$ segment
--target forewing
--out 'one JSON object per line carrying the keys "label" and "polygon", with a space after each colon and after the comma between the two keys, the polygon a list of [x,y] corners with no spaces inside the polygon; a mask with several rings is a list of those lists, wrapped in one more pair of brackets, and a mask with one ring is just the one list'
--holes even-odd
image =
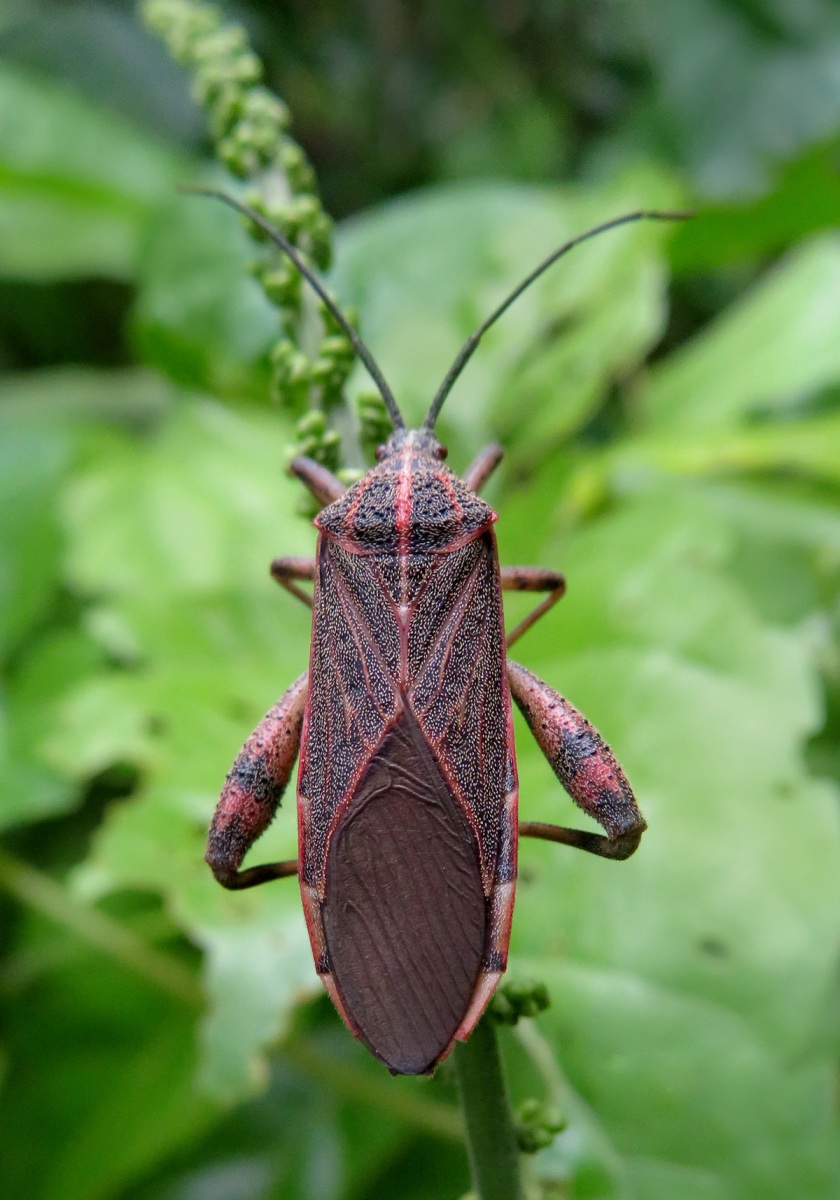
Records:
{"label": "forewing", "polygon": [[447,1049],[464,1018],[481,969],[486,937],[487,911],[475,838],[460,805],[456,802],[411,713],[406,710],[370,762],[330,841],[322,915],[330,968],[342,1003],[369,1049],[395,1072],[413,1074],[429,1070]]}
{"label": "forewing", "polygon": [[416,601],[411,626],[423,654],[418,653],[409,695],[420,729],[433,748],[454,791],[464,805],[479,836],[487,887],[494,878],[502,808],[506,794],[515,787],[515,772],[510,741],[510,701],[504,675],[505,666],[501,593],[493,532],[488,531],[442,559]]}
{"label": "forewing", "polygon": [[374,607],[373,596],[363,609],[356,600],[368,577],[366,559],[348,553],[334,542],[322,536],[318,550],[319,569],[314,600],[314,636],[311,651],[309,700],[302,746],[298,790],[301,809],[302,878],[308,883],[319,884],[323,875],[328,834],[343,801],[352,795],[369,759],[396,718],[398,702],[391,664],[400,644],[393,608],[383,601]]}

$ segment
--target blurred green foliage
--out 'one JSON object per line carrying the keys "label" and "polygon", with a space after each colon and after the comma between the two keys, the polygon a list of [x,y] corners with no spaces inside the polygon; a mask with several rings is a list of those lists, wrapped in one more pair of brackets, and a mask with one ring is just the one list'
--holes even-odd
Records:
{"label": "blurred green foliage", "polygon": [[[492,436],[507,447],[506,466],[491,488],[503,560],[561,566],[571,585],[561,608],[529,634],[519,654],[586,711],[620,752],[651,826],[639,855],[621,866],[545,845],[523,845],[510,977],[545,981],[553,1003],[528,1029],[501,1033],[517,1105],[549,1094],[568,1124],[529,1164],[545,1196],[626,1200],[834,1200],[840,1186],[837,1085],[840,1050],[840,753],[840,463],[839,8],[829,0],[457,6],[389,3],[240,6],[341,222],[330,283],[360,324],[409,418],[419,418],[462,340],[525,270],[562,239],[626,208],[695,202],[709,213],[680,230],[634,226],[582,247],[521,299],[471,362],[440,423],[458,469]],[[248,244],[233,215],[175,190],[201,175],[202,128],[180,73],[135,22],[129,3],[10,3],[3,5],[0,110],[0,567],[2,905],[0,1155],[5,1192],[38,1200],[330,1200],[458,1197],[469,1186],[449,1068],[432,1081],[391,1079],[346,1033],[319,990],[294,885],[227,895],[202,863],[204,833],[221,780],[243,737],[307,662],[308,615],[267,578],[272,555],[309,553],[314,537],[281,466],[292,425],[267,403],[274,314],[247,270]],[[523,806],[529,819],[579,821],[523,729],[518,729]],[[294,807],[288,800],[258,857],[294,853]]]}

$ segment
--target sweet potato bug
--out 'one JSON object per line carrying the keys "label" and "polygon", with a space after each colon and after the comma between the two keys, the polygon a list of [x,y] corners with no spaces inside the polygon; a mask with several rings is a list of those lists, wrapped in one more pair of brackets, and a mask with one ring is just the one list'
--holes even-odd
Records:
{"label": "sweet potato bug", "polygon": [[[323,466],[300,456],[290,466],[320,503],[315,559],[277,558],[270,568],[276,580],[314,609],[309,667],[262,720],[231,768],[213,818],[206,859],[219,883],[237,890],[297,873],[316,968],[346,1025],[394,1074],[429,1073],[475,1026],[505,969],[513,908],[519,835],[537,836],[620,860],[635,852],[646,826],[623,771],[600,735],[566,699],[506,655],[508,648],[564,595],[564,577],[551,569],[499,566],[493,527],[497,515],[477,494],[503,456],[498,445],[487,448],[460,478],[447,468],[433,428],[443,403],[484,333],[541,273],[579,242],[633,220],[679,218],[682,214],[639,211],[605,223],[564,244],[532,271],[465,343],[434,399],[421,429],[409,430],[373,356],[292,244],[253,210],[224,193],[211,192],[248,217],[288,255],[343,328],[383,397],[395,429],[368,474],[348,489]],[[606,830],[604,835],[544,824],[519,823],[511,696],[565,789]],[[299,859],[240,869],[245,855],[273,817],[298,758]],[[543,600],[506,638],[501,595],[504,589],[545,593]],[[298,582],[314,583],[311,601]]]}

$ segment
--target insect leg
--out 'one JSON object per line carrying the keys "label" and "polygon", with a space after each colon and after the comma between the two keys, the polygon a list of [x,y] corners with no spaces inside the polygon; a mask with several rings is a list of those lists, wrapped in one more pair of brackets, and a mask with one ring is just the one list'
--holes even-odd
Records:
{"label": "insect leg", "polygon": [[509,648],[526,632],[550,609],[561,599],[565,592],[566,585],[564,575],[546,568],[523,566],[501,567],[501,585],[504,590],[547,592],[551,593],[527,615],[507,637],[505,645]]}
{"label": "insect leg", "polygon": [[264,864],[241,871],[240,866],[245,854],[272,821],[290,777],[300,746],[301,732],[308,687],[308,671],[295,682],[269,711],[248,739],[229,772],[212,820],[205,858],[218,882],[228,889],[238,890],[297,873],[297,860]]}
{"label": "insect leg", "polygon": [[297,456],[289,463],[289,472],[300,480],[309,490],[322,507],[331,503],[342,496],[346,490],[345,485],[331,472],[327,468],[306,456]]}
{"label": "insect leg", "polygon": [[[302,481],[321,505],[325,506],[339,498],[346,490],[341,481],[322,465],[305,456],[297,456],[289,465],[290,472]],[[295,580],[313,580],[315,572],[314,560],[296,557],[284,557],[273,560],[270,570],[274,579],[311,609],[313,601],[308,594],[296,585]]]}
{"label": "insect leg", "polygon": [[312,608],[313,602],[311,596],[297,586],[294,581],[299,580],[314,581],[316,566],[315,560],[306,558],[286,556],[273,560],[270,567],[271,575],[279,584],[309,607]]}
{"label": "insect leg", "polygon": [[476,492],[480,491],[500,462],[504,453],[502,447],[497,443],[493,443],[482,451],[464,473],[463,480],[467,487]]}
{"label": "insect leg", "polygon": [[560,782],[578,806],[601,825],[607,836],[548,824],[526,822],[519,825],[520,836],[533,836],[574,846],[606,858],[625,859],[636,851],[646,826],[626,777],[612,752],[594,727],[566,699],[521,665],[508,660],[507,673],[512,694],[537,741]]}

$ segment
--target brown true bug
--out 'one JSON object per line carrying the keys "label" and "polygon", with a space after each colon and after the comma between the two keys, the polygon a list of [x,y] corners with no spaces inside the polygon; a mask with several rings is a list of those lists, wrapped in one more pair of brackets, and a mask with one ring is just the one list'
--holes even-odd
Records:
{"label": "brown true bug", "polygon": [[[349,489],[324,467],[302,456],[290,468],[320,503],[316,559],[280,558],[271,564],[273,578],[314,609],[310,664],[251,734],[228,776],[210,828],[206,859],[220,884],[235,890],[298,873],[315,965],[340,1015],[354,1035],[395,1074],[427,1073],[475,1027],[505,969],[513,906],[518,834],[548,839],[617,860],[635,852],[646,826],[620,764],[596,730],[566,699],[505,653],[561,597],[566,587],[561,573],[534,567],[499,568],[493,526],[497,516],[477,494],[503,456],[495,444],[480,454],[461,480],[444,465],[445,449],[434,437],[434,424],[447,394],[486,331],[537,277],[570,248],[606,229],[643,218],[672,219],[681,214],[636,212],[606,223],[561,246],[521,283],[466,342],[438,392],[420,430],[409,430],[372,355],[293,246],[256,212],[223,193],[213,193],[243,213],[289,256],[341,325],[380,391],[393,422],[393,433],[377,454],[378,464]],[[563,787],[607,835],[530,822],[518,825],[511,694]],[[299,860],[239,869],[248,850],[271,822],[298,756]],[[546,592],[541,602],[505,639],[502,590]],[[311,601],[298,581],[315,583]]]}

